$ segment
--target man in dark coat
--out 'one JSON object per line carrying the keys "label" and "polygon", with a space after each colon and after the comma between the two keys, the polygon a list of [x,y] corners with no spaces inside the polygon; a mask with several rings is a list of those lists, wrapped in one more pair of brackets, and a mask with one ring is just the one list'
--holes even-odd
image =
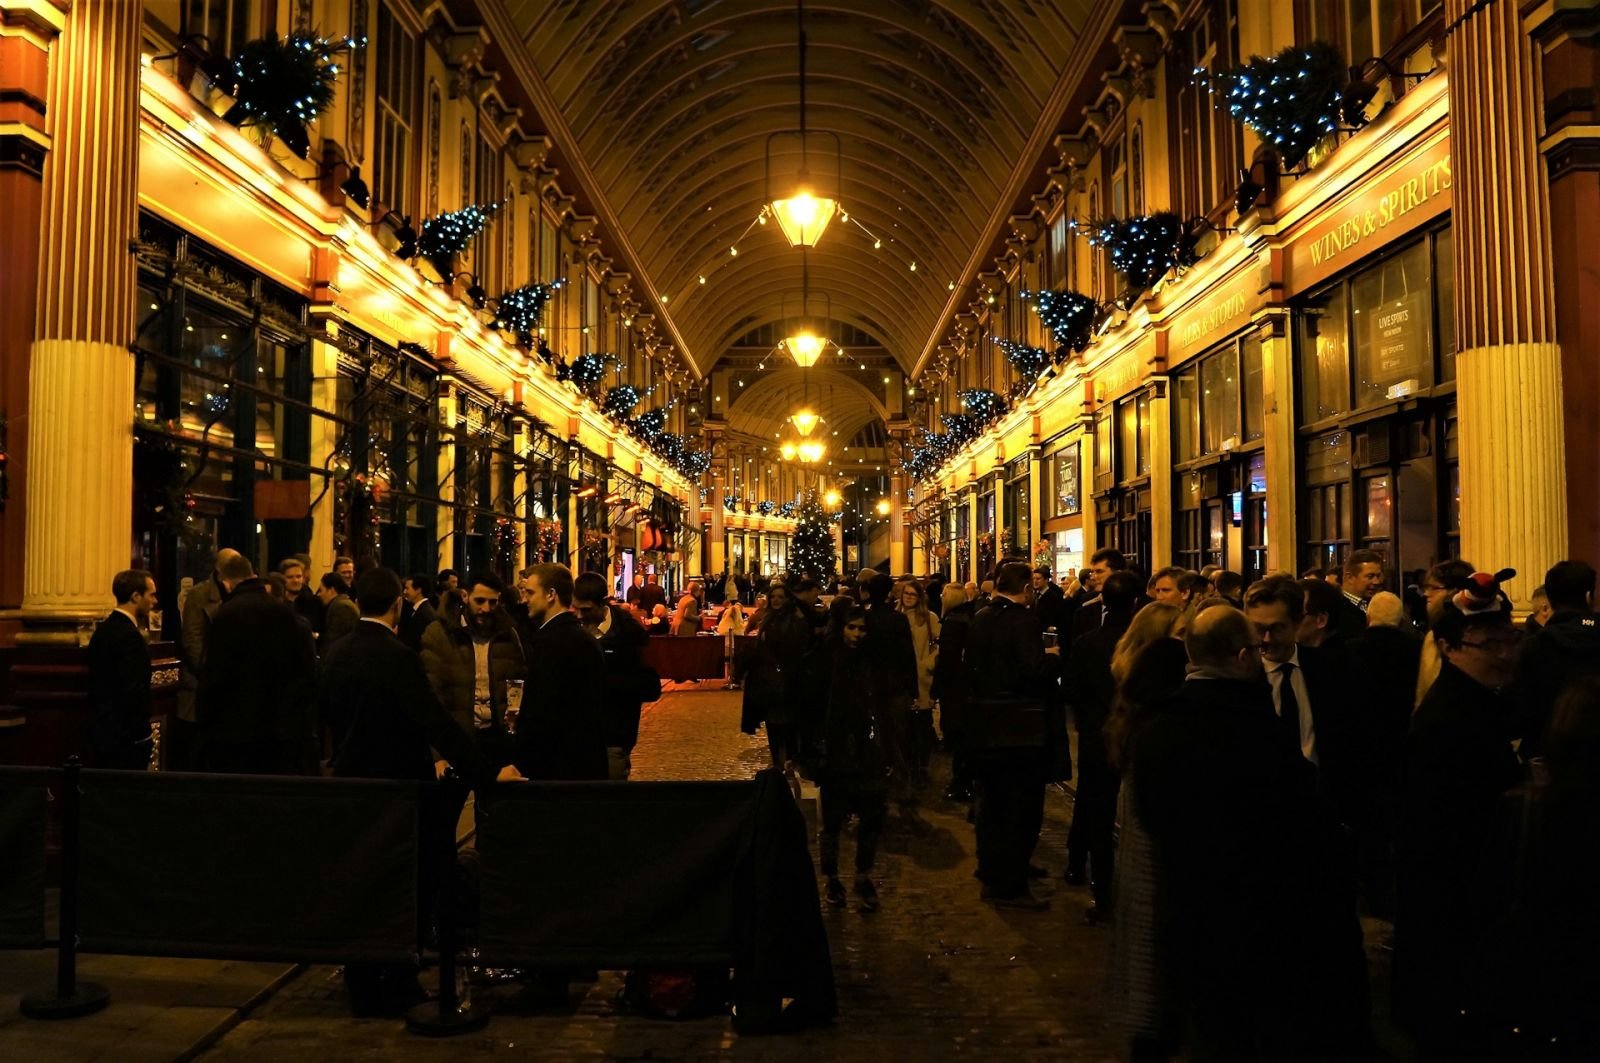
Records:
{"label": "man in dark coat", "polygon": [[308,561],[300,556],[292,556],[279,563],[279,572],[284,577],[286,594],[295,611],[303,617],[314,632],[320,632],[323,627],[325,608],[321,600],[310,586]]}
{"label": "man in dark coat", "polygon": [[140,627],[158,601],[155,581],[148,571],[136,569],[118,573],[111,586],[117,607],[97,625],[87,648],[89,698],[91,715],[89,733],[95,766],[114,769],[146,770],[151,753],[151,665],[149,649]]}
{"label": "man in dark coat", "polygon": [[167,767],[171,770],[187,770],[193,766],[194,756],[196,701],[200,674],[204,660],[207,632],[226,595],[219,573],[220,567],[239,552],[230,548],[222,548],[215,556],[213,570],[207,578],[195,583],[181,601],[181,664],[175,714],[169,718],[165,739]]}
{"label": "man in dark coat", "polygon": [[[967,677],[968,717],[977,742],[974,765],[980,787],[976,811],[979,876],[984,885],[982,896],[999,907],[1036,911],[1048,908],[1048,901],[1033,897],[1027,884],[1032,855],[1042,822],[1049,736],[1044,707],[1053,675],[1049,656],[1059,656],[1058,647],[1045,648],[1037,616],[1027,607],[1031,571],[1025,563],[1011,563],[1000,566],[992,599],[972,620],[964,655]],[[1037,733],[1013,745],[1000,742],[994,722],[1007,704],[1036,706]]]}
{"label": "man in dark coat", "polygon": [[1105,614],[1104,604],[1100,594],[1104,581],[1112,572],[1128,570],[1128,563],[1123,554],[1114,549],[1105,548],[1096,551],[1092,556],[1089,568],[1084,570],[1082,588],[1085,596],[1070,619],[1071,639],[1075,640],[1102,624]]}
{"label": "man in dark coat", "polygon": [[967,599],[965,588],[959,584],[951,584],[945,590],[945,610],[942,614],[938,656],[935,663],[932,691],[940,710],[939,726],[945,748],[952,754],[951,781],[944,795],[947,800],[972,801],[973,760],[967,710],[965,652],[971,625],[978,608],[977,603]]}
{"label": "man in dark coat", "polygon": [[647,576],[645,584],[641,587],[637,602],[642,615],[648,616],[653,615],[656,605],[667,606],[667,598],[665,589],[659,582],[659,575],[651,573]]}
{"label": "man in dark coat", "polygon": [[1109,913],[1113,873],[1113,837],[1119,781],[1108,760],[1103,731],[1117,691],[1110,664],[1117,643],[1131,623],[1139,592],[1139,579],[1128,571],[1108,574],[1100,591],[1107,610],[1104,622],[1072,645],[1062,682],[1078,735],[1077,784],[1072,821],[1067,840],[1066,881],[1079,886],[1092,866],[1094,906],[1088,914],[1089,922],[1099,922]]}
{"label": "man in dark coat", "polygon": [[526,675],[525,638],[518,633],[517,625],[503,606],[504,583],[492,573],[472,573],[465,584],[467,600],[464,610],[448,603],[422,635],[421,658],[432,688],[464,732],[475,737],[491,759],[507,759],[509,743],[505,714],[508,681],[523,679]]}
{"label": "man in dark coat", "polygon": [[609,769],[608,778],[625,781],[631,770],[631,752],[637,742],[643,697],[648,683],[659,683],[658,677],[647,673],[642,655],[649,637],[642,625],[625,609],[607,602],[604,578],[596,573],[584,573],[574,581],[572,608],[587,633],[597,641],[604,657],[603,692]]}
{"label": "man in dark coat", "polygon": [[1526,640],[1520,652],[1511,688],[1516,716],[1516,732],[1523,739],[1518,751],[1524,760],[1540,754],[1551,713],[1559,696],[1573,680],[1581,676],[1600,674],[1600,617],[1593,612],[1593,598],[1596,585],[1595,569],[1583,561],[1562,561],[1548,571],[1544,585],[1552,613],[1542,628]]}
{"label": "man in dark coat", "polygon": [[1471,936],[1463,931],[1474,924],[1472,885],[1501,794],[1521,782],[1521,771],[1508,738],[1510,708],[1500,692],[1511,677],[1518,638],[1495,578],[1478,572],[1441,612],[1431,631],[1442,658],[1441,671],[1412,718],[1402,766],[1398,839],[1398,909],[1395,934],[1395,1000],[1397,1016],[1414,1030],[1422,1059],[1462,1059],[1474,1055],[1458,1042],[1458,1018],[1465,991],[1459,979],[1468,966]]}
{"label": "man in dark coat", "polygon": [[513,743],[514,763],[527,778],[538,780],[604,780],[608,778],[604,689],[605,658],[597,641],[584,631],[579,619],[570,610],[573,600],[573,578],[569,569],[556,564],[539,564],[525,571],[519,587],[528,611],[530,630],[527,648],[529,678],[520,720]]}
{"label": "man in dark coat", "polygon": [[1183,1019],[1186,1059],[1345,1060],[1369,1058],[1371,1042],[1364,953],[1354,897],[1337,865],[1334,826],[1323,811],[1311,763],[1286,744],[1262,670],[1258,637],[1247,617],[1229,606],[1212,606],[1193,618],[1185,638],[1191,671],[1178,691],[1158,706],[1133,742],[1132,765],[1137,813],[1148,833],[1160,873],[1159,889],[1168,902],[1174,1002]]}
{"label": "man in dark coat", "polygon": [[318,773],[315,725],[316,650],[309,631],[292,609],[272,598],[247,558],[235,554],[218,570],[228,597],[210,624],[197,701],[196,763],[202,771],[288,775]]}
{"label": "man in dark coat", "polygon": [[324,608],[322,625],[316,646],[319,653],[325,653],[341,638],[353,631],[359,620],[359,611],[349,596],[350,586],[336,571],[322,575],[318,597]]}
{"label": "man in dark coat", "polygon": [[865,580],[861,580],[867,614],[867,637],[865,649],[874,672],[875,688],[886,703],[883,715],[890,729],[889,746],[894,766],[891,782],[897,799],[903,803],[911,798],[912,765],[909,756],[911,707],[918,697],[919,683],[916,653],[908,619],[894,608],[890,600],[895,581],[889,575],[864,569]]}
{"label": "man in dark coat", "polygon": [[[430,687],[419,657],[395,633],[402,609],[401,582],[391,570],[370,569],[357,578],[356,601],[363,617],[354,630],[321,659],[317,701],[319,715],[334,735],[333,774],[344,777],[432,782],[451,766],[475,788],[518,777],[515,769],[487,761],[471,738],[454,722]],[[421,1000],[415,965],[351,964],[343,972],[353,1011],[359,1016],[394,1014]],[[453,829],[459,805],[430,790],[424,793],[420,828],[425,842],[419,857],[420,919],[431,924],[434,892],[442,876],[441,847],[432,842]]]}
{"label": "man in dark coat", "polygon": [[1075,606],[1067,600],[1060,587],[1054,583],[1050,569],[1044,566],[1033,569],[1032,584],[1034,595],[1034,609],[1044,630],[1055,630],[1059,635],[1070,637]]}
{"label": "man in dark coat", "polygon": [[432,580],[424,574],[418,573],[406,578],[403,585],[402,598],[403,605],[401,617],[396,630],[401,640],[414,651],[420,651],[423,634],[438,616],[432,601]]}

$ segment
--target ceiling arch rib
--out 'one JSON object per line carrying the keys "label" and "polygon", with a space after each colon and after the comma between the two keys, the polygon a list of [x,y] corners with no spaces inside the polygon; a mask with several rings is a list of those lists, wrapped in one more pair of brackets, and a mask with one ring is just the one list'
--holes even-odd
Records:
{"label": "ceiling arch rib", "polygon": [[[791,0],[502,0],[538,76],[541,98],[560,112],[561,149],[604,221],[624,235],[631,269],[698,367],[706,372],[746,330],[783,317],[782,293],[800,289],[800,258],[772,225],[743,237],[766,198],[767,137],[797,125],[795,6]],[[879,251],[865,234],[836,225],[810,257],[812,291],[829,295],[834,320],[870,331],[907,370],[927,347],[951,307],[947,281],[966,282],[1001,221],[1019,174],[1062,117],[1043,113],[1048,98],[1060,106],[1062,77],[1081,57],[1079,34],[1097,8],[1095,0],[806,0],[808,118],[810,127],[841,139],[841,202],[884,243]]]}
{"label": "ceiling arch rib", "polygon": [[738,391],[728,406],[728,429],[766,440],[774,439],[784,433],[787,419],[803,402],[807,402],[828,421],[828,432],[838,431],[840,439],[849,439],[867,423],[887,420],[889,412],[877,395],[861,382],[835,370],[821,367],[803,371],[791,366],[761,373],[751,385]]}

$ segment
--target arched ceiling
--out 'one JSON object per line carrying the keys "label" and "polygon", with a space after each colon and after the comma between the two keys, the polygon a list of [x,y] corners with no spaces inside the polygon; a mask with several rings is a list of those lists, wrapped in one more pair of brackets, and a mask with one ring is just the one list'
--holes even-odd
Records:
{"label": "arched ceiling", "polygon": [[[670,298],[666,313],[701,371],[706,373],[743,332],[781,319],[801,286],[801,253],[789,247],[774,223],[742,235],[763,207],[768,135],[798,126],[796,5],[788,0],[503,0],[593,182],[633,246],[648,286]],[[947,285],[963,276],[1039,130],[1061,116],[1044,113],[1097,0],[807,0],[807,126],[841,140],[841,204],[883,241],[881,250],[860,229],[835,219],[808,260],[811,292],[828,296],[833,317],[871,334],[909,371],[934,336],[952,297]]]}
{"label": "arched ceiling", "polygon": [[804,371],[791,367],[761,373],[750,387],[741,390],[729,407],[728,426],[730,433],[761,439],[764,445],[775,442],[774,431],[781,431],[788,417],[805,402],[826,420],[817,430],[834,456],[869,424],[883,422],[888,413],[879,397],[862,383],[837,370],[820,368]]}

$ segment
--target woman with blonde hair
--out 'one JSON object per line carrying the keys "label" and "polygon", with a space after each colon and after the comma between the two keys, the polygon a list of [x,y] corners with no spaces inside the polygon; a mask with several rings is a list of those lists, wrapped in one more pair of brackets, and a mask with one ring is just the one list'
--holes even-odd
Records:
{"label": "woman with blonde hair", "polygon": [[925,589],[914,580],[907,579],[900,582],[895,593],[895,608],[906,616],[910,627],[917,665],[918,691],[909,724],[909,758],[912,774],[912,785],[919,787],[926,782],[934,735],[932,716],[932,686],[938,655],[938,644],[941,628],[940,618],[929,609]]}
{"label": "woman with blonde hair", "polygon": [[1120,689],[1131,673],[1134,661],[1142,650],[1158,640],[1172,638],[1182,630],[1186,617],[1184,610],[1174,605],[1156,602],[1138,610],[1128,628],[1118,641],[1113,653],[1111,664],[1112,674]]}

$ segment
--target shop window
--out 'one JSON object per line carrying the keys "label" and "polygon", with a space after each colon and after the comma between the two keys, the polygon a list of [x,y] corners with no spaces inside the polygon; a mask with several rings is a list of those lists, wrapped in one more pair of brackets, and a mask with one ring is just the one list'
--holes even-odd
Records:
{"label": "shop window", "polygon": [[1437,304],[1437,331],[1441,382],[1453,382],[1456,377],[1456,354],[1455,299],[1453,267],[1453,229],[1445,228],[1436,234],[1434,244],[1433,282],[1435,287]]}
{"label": "shop window", "polygon": [[1303,423],[1316,423],[1350,410],[1347,300],[1344,285],[1333,288],[1319,298],[1308,302],[1299,316]]}
{"label": "shop window", "polygon": [[1325,568],[1342,563],[1350,548],[1352,533],[1351,441],[1349,432],[1339,431],[1308,440],[1303,454],[1306,493],[1302,516],[1305,527],[1307,564]]}
{"label": "shop window", "polygon": [[1205,360],[1200,367],[1200,381],[1204,451],[1214,453],[1233,449],[1239,442],[1239,408],[1238,359],[1236,350],[1230,349]]}
{"label": "shop window", "polygon": [[1201,502],[1202,478],[1199,471],[1192,470],[1181,474],[1178,478],[1178,506],[1179,518],[1176,556],[1178,565],[1196,572],[1203,566],[1202,523]]}
{"label": "shop window", "polygon": [[1112,413],[1108,410],[1097,415],[1094,425],[1094,450],[1095,490],[1099,491],[1115,484]]}
{"label": "shop window", "polygon": [[404,215],[416,214],[412,152],[420,102],[418,97],[419,59],[416,39],[396,17],[387,2],[379,5],[373,67],[376,86],[375,156],[372,161],[373,194],[381,204]]}
{"label": "shop window", "polygon": [[1196,373],[1192,369],[1179,375],[1175,383],[1176,459],[1180,462],[1191,460],[1200,455],[1200,418],[1199,387]]}
{"label": "shop window", "polygon": [[1369,58],[1389,56],[1411,31],[1443,7],[1442,0],[1304,0],[1300,38],[1304,42],[1322,40],[1335,44],[1351,65],[1359,65]]}
{"label": "shop window", "polygon": [[1264,400],[1263,345],[1260,339],[1253,334],[1243,340],[1240,346],[1241,374],[1243,385],[1243,441],[1250,442],[1262,440],[1264,432]]}
{"label": "shop window", "polygon": [[1266,568],[1268,542],[1267,525],[1267,485],[1264,452],[1258,452],[1250,456],[1243,500],[1243,574],[1247,584],[1263,576]]}
{"label": "shop window", "polygon": [[1075,442],[1057,451],[1052,460],[1054,515],[1058,517],[1081,514],[1080,492],[1081,488],[1080,445]]}
{"label": "shop window", "polygon": [[1432,324],[1430,306],[1432,279],[1427,241],[1416,244],[1357,276],[1351,287],[1351,313],[1355,337],[1357,407],[1367,407],[1411,395],[1432,386]]}
{"label": "shop window", "polygon": [[1051,228],[1049,254],[1049,282],[1052,287],[1070,286],[1071,282],[1069,265],[1071,260],[1068,227],[1068,212],[1063,209],[1058,215]]}

